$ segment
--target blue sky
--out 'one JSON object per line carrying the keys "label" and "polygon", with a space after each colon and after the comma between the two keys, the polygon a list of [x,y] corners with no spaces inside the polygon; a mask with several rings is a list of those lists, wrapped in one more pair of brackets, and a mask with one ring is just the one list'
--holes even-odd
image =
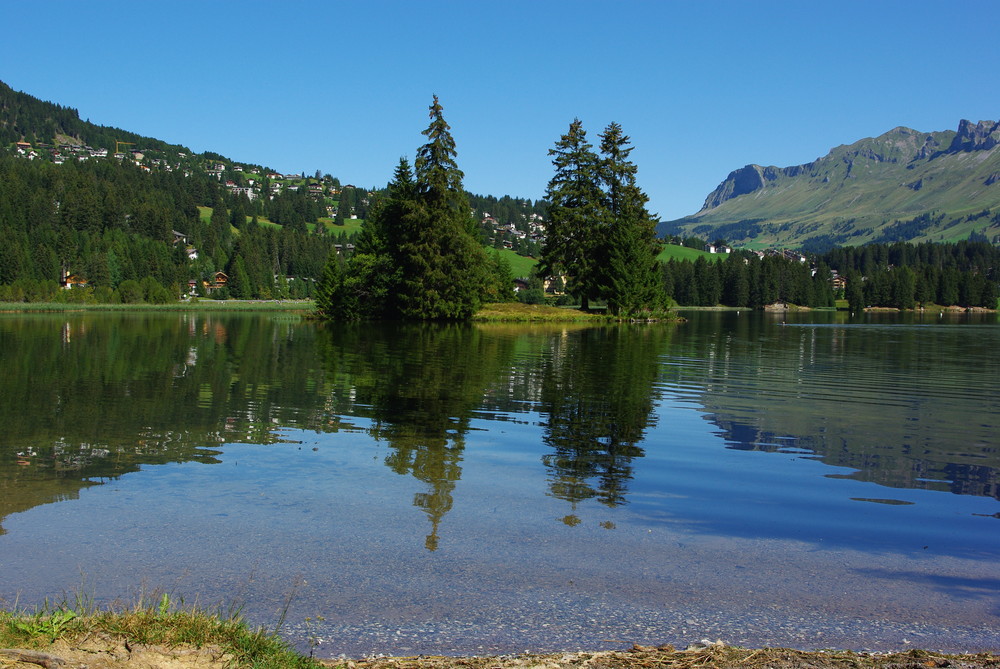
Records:
{"label": "blue sky", "polygon": [[0,0],[4,28],[0,46],[0,79],[17,90],[80,110],[80,117],[287,172],[325,172],[361,186],[385,185],[400,155],[412,158],[422,141],[432,94],[439,95],[454,135],[467,189],[476,193],[541,198],[553,170],[547,152],[578,116],[593,142],[608,123],[616,120],[632,138],[640,184],[650,197],[650,208],[667,220],[696,212],[709,192],[733,170],[749,163],[784,166],[812,161],[835,147],[903,125],[923,131],[955,129],[960,121],[1000,118],[998,75],[1000,1],[743,2],[446,0],[345,2],[100,1]]}

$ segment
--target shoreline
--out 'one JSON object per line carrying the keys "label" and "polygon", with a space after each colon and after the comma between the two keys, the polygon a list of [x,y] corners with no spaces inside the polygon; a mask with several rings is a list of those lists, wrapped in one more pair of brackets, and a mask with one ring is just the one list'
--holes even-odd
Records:
{"label": "shoreline", "polygon": [[653,667],[680,669],[710,668],[721,669],[894,669],[929,667],[949,667],[955,669],[984,669],[1000,667],[1000,656],[991,653],[969,654],[944,654],[921,650],[886,653],[874,653],[834,650],[805,651],[782,648],[745,648],[704,641],[681,650],[667,644],[655,647],[635,645],[624,651],[580,651],[544,654],[525,653],[512,655],[451,657],[437,656],[380,657],[356,660],[341,658],[320,661],[321,666],[349,669],[443,669],[451,667],[474,669],[646,669]]}
{"label": "shoreline", "polygon": [[652,646],[633,645],[629,650],[540,653],[528,652],[504,655],[438,656],[434,655],[319,658],[292,653],[275,656],[243,652],[218,644],[182,643],[162,643],[140,639],[97,634],[77,641],[58,639],[50,644],[32,648],[0,648],[0,667],[14,669],[45,668],[74,669],[135,669],[153,667],[165,669],[231,669],[235,668],[290,669],[463,669],[651,669],[916,669],[942,667],[954,669],[995,669],[1000,666],[1000,655],[992,653],[949,654],[917,649],[886,653],[828,649],[808,651],[785,648],[744,648],[706,640],[679,650],[670,645]]}
{"label": "shoreline", "polygon": [[182,605],[163,593],[117,609],[97,609],[87,597],[33,611],[0,609],[0,666],[4,669],[134,669],[156,667],[163,669],[230,669],[240,667],[259,669],[445,669],[453,667],[468,669],[646,669],[655,668],[688,669],[704,668],[733,669],[914,669],[940,667],[959,669],[1000,669],[1000,656],[997,652],[949,653],[917,649],[901,651],[801,650],[784,647],[742,647],[705,639],[681,649],[669,644],[650,646],[635,644],[624,650],[534,652],[482,655],[428,655],[347,657],[317,657],[319,642],[309,644],[308,652],[297,650],[275,630],[253,627],[237,612],[226,613]]}

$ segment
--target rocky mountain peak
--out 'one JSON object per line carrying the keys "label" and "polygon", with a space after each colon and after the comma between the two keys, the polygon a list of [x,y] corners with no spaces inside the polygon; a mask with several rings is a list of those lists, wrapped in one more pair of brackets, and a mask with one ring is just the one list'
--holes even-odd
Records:
{"label": "rocky mountain peak", "polygon": [[958,131],[949,148],[949,152],[989,150],[1000,144],[1000,122],[990,121],[980,121],[975,124],[968,120],[962,119],[959,124]]}

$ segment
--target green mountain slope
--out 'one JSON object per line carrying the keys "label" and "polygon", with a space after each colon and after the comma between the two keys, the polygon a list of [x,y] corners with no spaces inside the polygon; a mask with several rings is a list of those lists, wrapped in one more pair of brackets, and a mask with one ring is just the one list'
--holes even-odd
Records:
{"label": "green mountain slope", "polygon": [[0,80],[0,147],[22,140],[32,144],[83,144],[115,150],[117,142],[129,143],[129,148],[140,146],[149,150],[191,153],[189,149],[118,128],[98,125],[80,119],[76,109],[41,100],[23,92],[16,91]]}
{"label": "green mountain slope", "polygon": [[821,249],[836,245],[899,241],[956,241],[970,238],[996,240],[1000,232],[1000,123],[992,121],[973,122],[962,120],[957,131],[923,133],[901,126],[877,137],[834,148],[827,155],[808,164],[784,168],[749,165],[731,173],[708,197],[698,214],[661,224],[660,233],[694,235],[708,239],[724,238],[736,244],[758,246],[788,246]]}

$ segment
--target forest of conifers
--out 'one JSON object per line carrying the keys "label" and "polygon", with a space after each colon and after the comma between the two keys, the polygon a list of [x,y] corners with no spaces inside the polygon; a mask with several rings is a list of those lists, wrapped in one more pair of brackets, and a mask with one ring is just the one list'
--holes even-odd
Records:
{"label": "forest of conifers", "polygon": [[[197,172],[145,172],[130,164],[110,160],[56,165],[48,161],[30,161],[16,156],[1,156],[0,165],[0,299],[14,301],[58,300],[125,301],[164,301],[176,299],[189,280],[201,281],[220,269],[232,278],[227,291],[231,297],[309,297],[334,244],[347,240],[308,231],[322,213],[306,193],[286,191],[271,200],[253,202],[230,195],[213,179]],[[754,307],[781,301],[808,306],[832,306],[835,296],[828,271],[835,268],[848,284],[843,297],[854,298],[854,305],[910,308],[921,303],[996,308],[1000,250],[986,242],[961,242],[952,244],[882,244],[835,249],[815,259],[813,267],[776,256],[759,259],[754,254],[737,251],[725,261],[670,261],[663,266],[666,292],[680,305],[724,305]],[[90,291],[59,291],[59,283],[66,273],[86,277]],[[280,227],[253,224],[254,215],[285,224]],[[197,206],[214,208],[215,216],[203,222]],[[190,261],[185,252],[186,245],[198,249],[198,257]],[[186,243],[175,243],[174,231],[186,236]]]}
{"label": "forest of conifers", "polygon": [[[316,221],[315,205],[304,193],[284,192],[273,200],[251,204],[245,197],[230,196],[212,179],[196,172],[145,172],[127,161],[95,160],[62,164],[10,156],[0,157],[0,279],[0,300],[88,299],[105,302],[134,298],[134,283],[144,283],[143,300],[156,302],[176,299],[191,279],[200,282],[219,269],[233,275],[227,292],[234,297],[307,297],[313,280],[319,276],[336,238],[309,233],[307,223]],[[58,295],[59,282],[68,274],[86,277],[89,290]],[[256,213],[286,223],[281,227],[255,225]],[[197,206],[214,207],[211,219],[203,222]],[[187,247],[197,249],[197,257],[189,260]],[[286,282],[288,276],[306,280]],[[126,283],[127,295],[119,290]]]}
{"label": "forest of conifers", "polygon": [[[987,242],[966,242],[957,243],[883,244],[836,248],[806,263],[776,255],[759,258],[753,252],[737,251],[721,262],[710,262],[703,256],[694,261],[670,261],[664,265],[663,274],[668,294],[682,306],[706,306],[721,305],[753,308],[780,302],[812,307],[831,307],[837,297],[847,299],[853,312],[869,306],[909,309],[928,304],[996,309],[998,296],[997,283],[1000,278],[1000,250]],[[847,285],[834,291],[832,270],[836,270]]]}

